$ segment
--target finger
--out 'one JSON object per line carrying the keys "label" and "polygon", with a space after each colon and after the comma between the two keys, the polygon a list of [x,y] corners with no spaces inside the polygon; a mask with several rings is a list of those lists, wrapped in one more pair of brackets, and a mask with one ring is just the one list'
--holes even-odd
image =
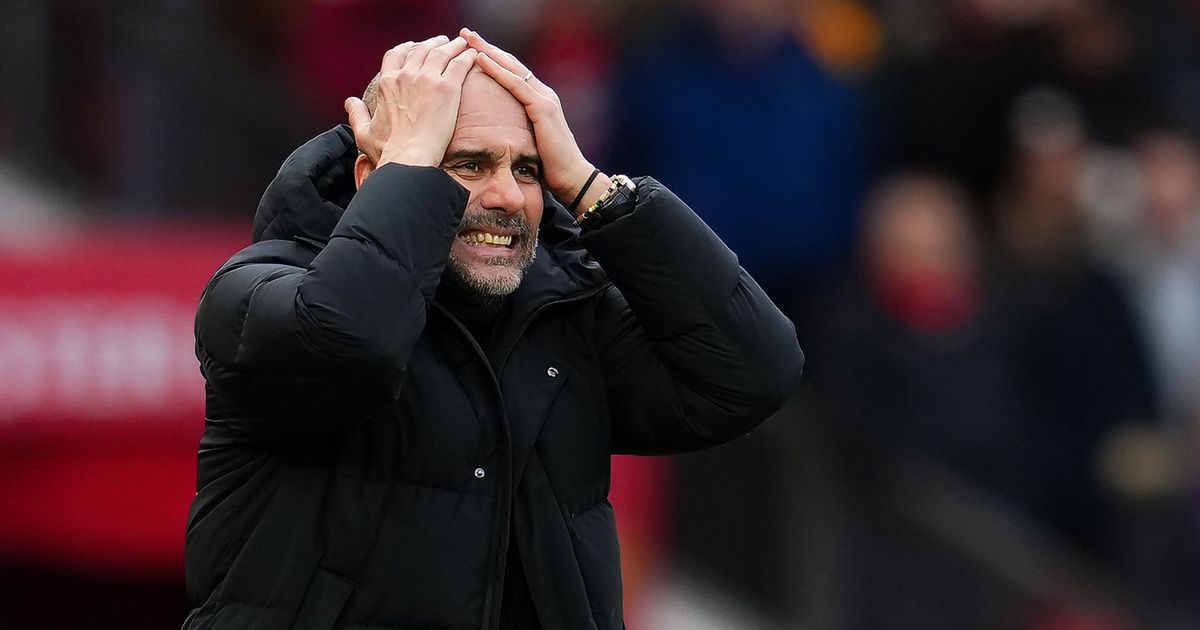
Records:
{"label": "finger", "polygon": [[536,90],[519,76],[499,64],[486,53],[480,52],[476,58],[476,63],[492,78],[511,93],[524,105],[530,105],[534,103],[534,98],[537,94]]}
{"label": "finger", "polygon": [[496,45],[489,42],[481,35],[477,32],[473,30],[464,28],[461,33],[473,47],[478,47],[482,52],[486,52],[498,61],[510,61],[519,64],[515,56]]}
{"label": "finger", "polygon": [[415,71],[423,65],[427,56],[433,48],[449,41],[448,36],[440,35],[424,41],[418,44],[411,49],[401,69]]}
{"label": "finger", "polygon": [[468,43],[473,48],[479,49],[481,53],[485,54],[501,67],[507,70],[523,80],[527,76],[531,77],[526,82],[537,91],[543,94],[552,91],[540,79],[531,73],[530,69],[510,53],[486,41],[476,32],[464,28]]}
{"label": "finger", "polygon": [[476,32],[468,29],[463,29],[467,41],[470,46],[486,54],[503,67],[519,77],[523,77],[529,70],[514,55],[488,42]]}
{"label": "finger", "polygon": [[344,107],[348,115],[349,123],[352,129],[357,132],[361,129],[366,129],[369,125],[371,120],[371,116],[367,107],[363,101],[356,97],[348,97],[344,103]]}
{"label": "finger", "polygon": [[367,137],[371,121],[371,115],[367,107],[363,101],[356,97],[351,97],[346,99],[344,107],[348,115],[348,122],[354,134],[359,149],[366,153],[369,147],[364,146],[366,143],[361,140]]}
{"label": "finger", "polygon": [[384,55],[381,67],[381,72],[385,72],[399,70],[402,66],[410,51],[415,44],[410,41],[398,45],[387,51]]}
{"label": "finger", "polygon": [[435,71],[439,74],[443,74],[449,61],[457,56],[467,48],[467,43],[465,39],[461,37],[457,37],[445,44],[435,47],[428,55],[424,63],[423,67],[429,70]]}
{"label": "finger", "polygon": [[478,53],[475,49],[467,48],[461,52],[448,62],[442,76],[452,81],[457,84],[462,83],[474,64]]}
{"label": "finger", "polygon": [[444,41],[448,40],[448,36],[440,35],[429,38],[418,43],[410,41],[402,43],[385,53],[383,66],[380,71],[398,70],[402,67],[414,47],[419,46],[434,46]]}

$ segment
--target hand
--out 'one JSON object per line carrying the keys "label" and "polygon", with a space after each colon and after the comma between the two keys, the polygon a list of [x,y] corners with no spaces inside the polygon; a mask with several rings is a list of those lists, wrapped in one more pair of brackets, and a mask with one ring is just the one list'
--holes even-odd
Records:
{"label": "hand", "polygon": [[[478,33],[464,28],[460,33],[471,47],[480,51],[475,63],[525,106],[526,113],[533,125],[535,140],[543,165],[543,177],[550,192],[562,203],[569,203],[577,194],[592,172],[594,167],[583,155],[568,125],[558,95],[536,77],[523,81],[530,71],[516,57],[484,40]],[[589,187],[579,206],[580,210],[588,208],[610,184],[609,178],[601,173]]]}
{"label": "hand", "polygon": [[474,63],[477,51],[468,48],[466,40],[461,37],[450,40],[445,36],[438,36],[419,43],[405,42],[388,51],[384,56],[380,72],[378,97],[373,114],[361,99],[352,97],[346,100],[345,106],[358,147],[377,167],[389,162],[420,166],[439,166],[454,131],[464,79]]}

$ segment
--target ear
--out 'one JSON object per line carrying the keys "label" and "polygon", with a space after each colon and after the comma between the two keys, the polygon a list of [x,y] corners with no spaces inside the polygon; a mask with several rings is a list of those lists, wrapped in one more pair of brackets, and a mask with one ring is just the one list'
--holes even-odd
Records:
{"label": "ear", "polygon": [[374,171],[375,166],[365,154],[360,153],[355,161],[354,170],[354,177],[357,190],[361,188],[365,180]]}

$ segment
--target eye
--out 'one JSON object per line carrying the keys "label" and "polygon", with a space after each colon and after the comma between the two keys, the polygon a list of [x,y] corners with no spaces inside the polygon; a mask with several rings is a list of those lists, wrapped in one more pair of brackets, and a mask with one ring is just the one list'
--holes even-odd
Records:
{"label": "eye", "polygon": [[514,168],[514,173],[516,173],[517,177],[523,181],[531,182],[535,183],[539,181],[540,175],[539,169],[533,165],[525,164],[523,165],[519,165]]}
{"label": "eye", "polygon": [[476,160],[463,160],[465,161],[451,162],[443,167],[448,171],[453,173],[460,177],[467,179],[472,179],[482,174],[483,170],[482,164]]}

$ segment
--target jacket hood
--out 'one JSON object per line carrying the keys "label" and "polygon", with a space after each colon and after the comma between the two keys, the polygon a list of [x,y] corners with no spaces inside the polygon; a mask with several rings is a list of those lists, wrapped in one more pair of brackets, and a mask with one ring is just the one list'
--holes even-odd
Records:
{"label": "jacket hood", "polygon": [[253,223],[252,241],[293,238],[317,247],[323,247],[355,192],[353,172],[357,151],[352,132],[348,126],[341,125],[318,136],[296,149],[285,161],[261,198]]}
{"label": "jacket hood", "polygon": [[[287,158],[260,200],[253,223],[252,242],[275,239],[297,240],[318,249],[323,248],[356,191],[353,174],[358,152],[352,132],[348,125],[340,125],[303,144]],[[554,284],[568,283],[572,287],[562,286],[555,293],[582,290],[606,281],[604,273],[583,248],[571,214],[548,193],[544,192],[544,211],[539,230],[538,253],[529,275],[548,275],[557,280]]]}

